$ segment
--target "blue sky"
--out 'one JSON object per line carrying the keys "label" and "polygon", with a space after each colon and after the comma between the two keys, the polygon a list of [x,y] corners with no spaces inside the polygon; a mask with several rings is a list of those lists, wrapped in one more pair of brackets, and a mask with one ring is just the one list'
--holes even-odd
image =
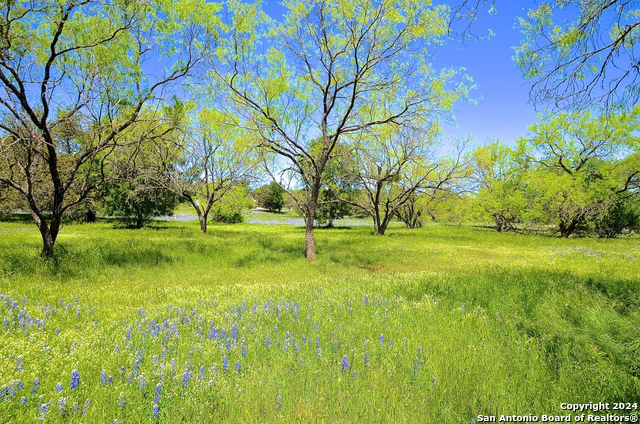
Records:
{"label": "blue sky", "polygon": [[[468,43],[465,47],[458,42],[450,42],[438,51],[434,62],[436,67],[464,67],[477,85],[477,89],[471,92],[471,97],[479,99],[475,107],[465,103],[458,103],[455,107],[456,127],[447,127],[447,134],[458,136],[474,135],[476,143],[481,144],[488,139],[499,139],[511,145],[517,136],[525,135],[528,125],[537,121],[535,108],[529,104],[529,84],[521,76],[512,59],[514,52],[512,48],[520,42],[521,36],[515,26],[516,16],[523,16],[525,6],[534,7],[531,1],[496,1],[497,14],[489,15],[488,7],[481,12],[476,28],[480,32],[490,28],[495,34],[491,39]],[[269,15],[277,19],[281,16],[283,10],[278,0],[263,0],[263,6]]]}

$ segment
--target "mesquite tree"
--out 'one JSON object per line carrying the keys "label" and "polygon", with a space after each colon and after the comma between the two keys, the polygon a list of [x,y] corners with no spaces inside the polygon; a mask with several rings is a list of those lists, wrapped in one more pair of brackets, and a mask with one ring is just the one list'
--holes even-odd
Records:
{"label": "mesquite tree", "polygon": [[[40,1],[5,1],[0,6],[0,113],[2,117],[0,127],[0,183],[14,190],[24,198],[43,239],[43,255],[52,256],[64,212],[85,199],[105,178],[104,168],[110,153],[120,144],[130,142],[125,137],[130,127],[136,126],[142,111],[158,107],[162,96],[173,83],[187,76],[199,60],[202,50],[211,44],[219,6],[199,0],[128,2],[102,0]],[[57,136],[57,128],[71,121],[80,122],[82,129],[70,142]],[[47,191],[52,204],[43,204],[34,193]],[[160,61],[167,71],[155,70]],[[16,125],[5,125],[9,120]]]}
{"label": "mesquite tree", "polygon": [[344,144],[347,137],[368,128],[427,119],[436,109],[449,109],[454,101],[466,95],[468,86],[465,79],[454,80],[459,74],[454,70],[437,70],[430,64],[431,53],[450,33],[450,23],[468,9],[456,9],[452,15],[447,6],[412,0],[360,0],[353,2],[334,0],[284,1],[286,11],[280,23],[271,22],[256,4],[230,2],[229,9],[231,19],[224,32],[217,53],[211,64],[211,85],[219,95],[228,94],[229,104],[238,113],[247,129],[255,134],[263,148],[279,156],[280,160],[270,162],[287,168],[296,175],[305,197],[298,198],[290,191],[304,215],[306,256],[310,261],[315,258],[314,224],[325,168],[334,158],[336,148]]}

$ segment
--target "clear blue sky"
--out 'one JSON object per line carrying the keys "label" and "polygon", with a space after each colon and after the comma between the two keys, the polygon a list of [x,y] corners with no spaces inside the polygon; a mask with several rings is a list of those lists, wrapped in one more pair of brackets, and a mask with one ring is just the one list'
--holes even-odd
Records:
{"label": "clear blue sky", "polygon": [[[446,131],[451,135],[474,135],[476,143],[480,144],[487,139],[499,139],[511,145],[515,138],[525,134],[528,125],[537,121],[535,108],[528,103],[529,84],[521,76],[512,59],[514,52],[512,47],[520,43],[521,35],[515,27],[516,16],[523,16],[525,7],[534,7],[533,1],[501,1],[496,1],[497,14],[489,15],[488,7],[481,12],[475,28],[481,34],[489,28],[496,34],[490,39],[471,42],[464,46],[457,42],[451,42],[438,50],[434,63],[437,68],[452,67],[465,67],[467,74],[474,79],[477,89],[472,91],[471,97],[479,99],[475,107],[465,103],[458,103],[455,107],[455,112],[457,128],[448,127]],[[262,0],[265,11],[275,19],[279,19],[283,10],[278,0]],[[437,4],[442,1],[433,1]],[[454,0],[447,2],[453,4]]]}

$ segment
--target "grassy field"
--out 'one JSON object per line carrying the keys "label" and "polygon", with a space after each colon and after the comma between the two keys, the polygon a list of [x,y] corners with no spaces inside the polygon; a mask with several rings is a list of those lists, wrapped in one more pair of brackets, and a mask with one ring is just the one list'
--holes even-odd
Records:
{"label": "grassy field", "polygon": [[314,264],[304,260],[303,228],[289,225],[212,225],[204,236],[195,221],[159,221],[141,231],[114,227],[110,222],[65,226],[59,238],[54,259],[40,259],[41,240],[33,223],[15,218],[0,222],[0,350],[1,422],[34,421],[100,423],[205,422],[349,422],[470,423],[480,415],[568,415],[560,403],[640,402],[640,239],[568,239],[496,233],[490,229],[436,225],[413,231],[393,226],[384,237],[373,236],[371,227],[356,226],[316,231],[318,255]]}

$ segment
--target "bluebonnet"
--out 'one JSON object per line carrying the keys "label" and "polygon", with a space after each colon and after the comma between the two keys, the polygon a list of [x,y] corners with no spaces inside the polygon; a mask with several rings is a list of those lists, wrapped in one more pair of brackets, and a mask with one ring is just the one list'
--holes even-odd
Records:
{"label": "bluebonnet", "polygon": [[187,368],[183,374],[182,382],[182,386],[185,387],[187,387],[189,383],[190,376],[190,372],[188,368]]}
{"label": "bluebonnet", "polygon": [[51,404],[51,402],[47,402],[46,404],[42,404],[39,411],[39,420],[41,421],[45,420],[46,415],[48,411],[48,408]]}
{"label": "bluebonnet", "polygon": [[24,386],[21,380],[17,380],[16,385],[17,390],[23,390],[24,388]]}
{"label": "bluebonnet", "polygon": [[241,370],[241,362],[239,359],[236,363],[236,371],[240,372],[239,371]]}
{"label": "bluebonnet", "polygon": [[223,371],[227,371],[229,369],[229,365],[227,356],[224,356],[223,359]]}
{"label": "bluebonnet", "polygon": [[39,387],[40,382],[39,378],[36,378],[33,383],[32,389],[31,391],[31,395],[36,395]]}
{"label": "bluebonnet", "polygon": [[369,356],[368,351],[365,351],[364,354],[364,362],[366,366],[369,362]]}
{"label": "bluebonnet", "polygon": [[25,406],[27,405],[27,398],[23,396],[21,399],[21,404]]}
{"label": "bluebonnet", "polygon": [[414,374],[418,372],[419,372],[419,367],[420,363],[418,358],[416,358],[414,362]]}
{"label": "bluebonnet", "polygon": [[232,327],[231,334],[231,338],[237,340],[238,338],[238,326],[237,322],[235,322]]}
{"label": "bluebonnet", "polygon": [[204,365],[203,364],[200,368],[199,380],[204,380],[205,376],[206,370]]}
{"label": "bluebonnet", "polygon": [[357,371],[353,371],[352,376],[352,377],[356,377],[357,375]]}
{"label": "bluebonnet", "polygon": [[384,335],[382,334],[380,334],[380,344],[383,345],[384,345]]}
{"label": "bluebonnet", "polygon": [[87,398],[84,403],[83,410],[82,414],[85,415],[88,410],[90,406],[91,402],[89,398]]}
{"label": "bluebonnet", "polygon": [[64,416],[66,412],[66,406],[67,398],[65,397],[60,397],[58,401],[58,410],[59,414]]}
{"label": "bluebonnet", "polygon": [[77,388],[79,384],[80,380],[80,378],[79,371],[75,369],[73,370],[72,371],[71,376],[70,389],[73,390]]}
{"label": "bluebonnet", "polygon": [[124,377],[125,373],[125,368],[123,365],[120,369],[121,375],[121,377]]}
{"label": "bluebonnet", "polygon": [[117,353],[119,353],[120,348],[119,347],[117,344],[114,348],[114,352]]}
{"label": "bluebonnet", "polygon": [[107,373],[106,370],[103,369],[100,374],[100,384],[102,385],[106,385],[108,381]]}
{"label": "bluebonnet", "polygon": [[342,371],[344,371],[348,370],[349,366],[349,363],[347,355],[344,355],[342,361]]}
{"label": "bluebonnet", "polygon": [[157,419],[159,416],[159,405],[156,403],[154,403],[152,413],[152,417],[153,419]]}
{"label": "bluebonnet", "polygon": [[143,374],[138,377],[139,387],[139,389],[142,390],[146,389],[146,387],[147,383],[145,374]]}
{"label": "bluebonnet", "polygon": [[121,407],[125,407],[127,402],[126,401],[125,394],[124,392],[120,392],[119,397],[119,406]]}
{"label": "bluebonnet", "polygon": [[157,404],[159,403],[161,396],[162,385],[161,383],[157,383],[155,390],[154,403]]}
{"label": "bluebonnet", "polygon": [[18,356],[16,360],[16,371],[22,371],[23,369],[23,364],[22,366],[23,358],[22,356]]}
{"label": "bluebonnet", "polygon": [[243,346],[242,356],[245,357],[246,357],[247,353],[247,346],[245,343]]}
{"label": "bluebonnet", "polygon": [[462,312],[464,313],[465,311],[465,307],[464,303],[461,307]]}
{"label": "bluebonnet", "polygon": [[56,393],[61,393],[63,389],[63,384],[60,382],[59,381],[56,385]]}
{"label": "bluebonnet", "polygon": [[267,336],[266,340],[267,348],[269,348],[270,347],[272,343],[270,338]]}

